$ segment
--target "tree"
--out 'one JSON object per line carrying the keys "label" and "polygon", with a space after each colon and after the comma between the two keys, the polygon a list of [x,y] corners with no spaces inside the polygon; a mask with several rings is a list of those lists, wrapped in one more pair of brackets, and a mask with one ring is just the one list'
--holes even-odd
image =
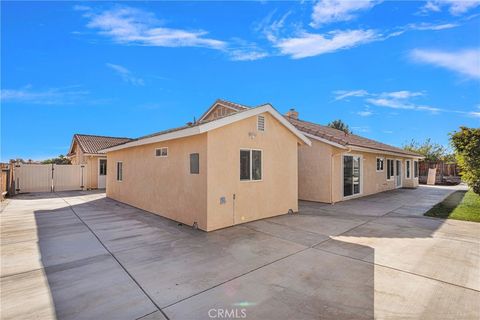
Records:
{"label": "tree", "polygon": [[432,161],[447,160],[448,156],[447,149],[443,146],[439,144],[432,142],[430,138],[427,138],[424,142],[420,143],[412,139],[410,143],[404,145],[402,149],[420,154],[425,157],[425,161]]}
{"label": "tree", "polygon": [[60,155],[56,158],[53,158],[45,160],[40,163],[44,164],[71,164],[71,163],[70,159],[66,158],[64,155]]}
{"label": "tree", "polygon": [[455,155],[462,174],[462,180],[466,182],[472,189],[475,193],[480,194],[480,128],[474,128],[460,127],[460,131],[451,133],[450,141],[455,151]]}
{"label": "tree", "polygon": [[327,124],[328,128],[329,127],[343,131],[348,134],[350,134],[352,133],[349,128],[350,127],[341,120],[339,119],[337,120],[335,120]]}

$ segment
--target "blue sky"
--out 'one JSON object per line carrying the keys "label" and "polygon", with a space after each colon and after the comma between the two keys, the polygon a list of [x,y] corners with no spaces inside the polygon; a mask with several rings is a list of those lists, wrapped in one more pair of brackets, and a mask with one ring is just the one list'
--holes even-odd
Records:
{"label": "blue sky", "polygon": [[477,128],[480,124],[480,2],[444,1],[413,2],[328,0],[315,2],[124,2],[1,2],[1,161],[13,158],[40,159],[67,153],[73,133],[135,137],[184,124],[199,116],[217,97],[248,105],[269,102],[282,113],[295,106],[302,119],[324,124],[335,119],[342,119],[358,134],[399,146],[412,139],[421,140],[427,138],[448,145],[448,133],[463,125]]}

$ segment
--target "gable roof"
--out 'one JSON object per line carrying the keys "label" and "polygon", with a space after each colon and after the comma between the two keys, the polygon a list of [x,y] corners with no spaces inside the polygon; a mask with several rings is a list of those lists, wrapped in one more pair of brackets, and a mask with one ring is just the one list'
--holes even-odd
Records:
{"label": "gable roof", "polygon": [[246,108],[240,111],[209,121],[199,121],[193,124],[179,127],[162,131],[135,139],[101,150],[103,152],[109,152],[126,148],[143,145],[180,138],[191,136],[207,132],[256,115],[267,112],[269,113],[303,142],[308,145],[311,145],[311,141],[288,121],[276,110],[269,104],[265,104],[260,106],[252,108]]}
{"label": "gable roof", "polygon": [[353,134],[347,134],[343,131],[326,126],[324,126],[310,122],[305,121],[287,116],[284,117],[299,130],[308,136],[314,138],[316,137],[323,141],[334,145],[341,148],[353,147],[370,149],[375,151],[391,153],[422,158],[422,155],[399,148]]}
{"label": "gable roof", "polygon": [[73,147],[76,142],[82,151],[87,154],[104,154],[100,150],[132,140],[130,138],[120,137],[101,136],[95,135],[78,134],[74,134],[71,145],[68,155],[73,155]]}
{"label": "gable roof", "polygon": [[203,121],[215,108],[219,105],[223,106],[237,112],[252,108],[248,106],[236,103],[221,99],[217,99],[207,110],[199,119],[199,121]]}

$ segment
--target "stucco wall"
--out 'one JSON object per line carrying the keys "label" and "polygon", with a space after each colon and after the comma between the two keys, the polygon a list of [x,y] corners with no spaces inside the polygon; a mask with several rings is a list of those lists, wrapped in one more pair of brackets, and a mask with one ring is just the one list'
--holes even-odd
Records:
{"label": "stucco wall", "polygon": [[72,149],[74,154],[71,156],[70,157],[71,163],[75,165],[78,164],[83,164],[85,163],[84,160],[83,152],[76,141],[75,141]]}
{"label": "stucco wall", "polygon": [[[382,153],[377,154],[366,152],[352,151],[347,154],[360,155],[364,158],[362,162],[363,167],[362,172],[363,176],[362,187],[362,193],[358,197],[369,195],[384,191],[396,189],[395,179],[387,180],[387,159],[401,160],[402,170],[402,187],[418,187],[418,178],[413,178],[413,166],[412,169],[412,179],[405,179],[405,160],[410,158],[381,154]],[[338,181],[338,185],[334,189],[333,201],[336,202],[344,200],[343,195],[342,156],[335,157],[334,181]],[[381,156],[384,160],[384,170],[377,172],[376,169],[376,158]],[[341,153],[346,155],[346,152]]]}
{"label": "stucco wall", "polygon": [[[87,165],[88,179],[88,188],[93,189],[99,188],[98,187],[98,174],[99,169],[98,164],[99,166],[98,160],[100,158],[104,159],[107,157],[89,156],[85,156]],[[107,161],[107,170],[108,168],[108,159]]]}
{"label": "stucco wall", "polygon": [[[312,142],[312,147],[303,146],[298,149],[299,157],[299,200],[305,200],[323,202],[329,203],[334,202],[343,201],[343,167],[342,156],[347,151],[311,138]],[[386,169],[387,163],[386,159],[400,159],[402,162],[402,187],[413,188],[418,187],[418,178],[413,178],[413,159],[409,158],[364,152],[356,151],[352,151],[348,153],[363,156],[362,167],[362,192],[358,197],[394,189],[396,188],[394,180],[387,180],[387,173]],[[405,159],[411,159],[412,163],[411,174],[412,178],[406,180],[405,171]],[[384,157],[384,171],[376,172],[376,157]]]}
{"label": "stucco wall", "polygon": [[[298,139],[287,129],[269,114],[265,112],[265,132],[257,131],[257,117],[252,117],[218,129],[208,132],[208,231],[240,223],[287,213],[289,209],[298,211],[298,184],[297,151]],[[240,181],[240,152],[241,148],[262,149],[263,165],[262,181]],[[220,204],[220,197],[225,197],[226,203]],[[250,132],[257,134],[253,139],[249,136]],[[233,200],[234,193],[236,198]]]}
{"label": "stucco wall", "polygon": [[298,198],[301,200],[305,200],[321,202],[330,202],[332,189],[331,184],[332,169],[331,167],[332,155],[334,151],[332,146],[313,139],[311,139],[312,143],[312,147],[305,145],[299,147],[298,152]]}
{"label": "stucco wall", "polygon": [[[120,150],[107,153],[107,196],[117,200],[189,225],[197,222],[200,229],[207,230],[207,224],[207,143],[207,134],[203,134],[194,136]],[[200,174],[190,174],[190,153],[199,153],[200,159]],[[123,161],[123,182],[116,181],[116,161]],[[168,147],[168,157],[155,157],[155,148]]]}

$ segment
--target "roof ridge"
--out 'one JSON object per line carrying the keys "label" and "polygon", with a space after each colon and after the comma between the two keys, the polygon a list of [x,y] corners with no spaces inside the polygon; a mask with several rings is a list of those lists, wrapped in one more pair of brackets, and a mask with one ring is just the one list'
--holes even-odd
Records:
{"label": "roof ridge", "polygon": [[124,139],[131,139],[133,138],[125,137],[119,137],[109,136],[97,135],[87,134],[83,134],[75,133],[74,136],[78,136],[95,137],[103,138]]}

